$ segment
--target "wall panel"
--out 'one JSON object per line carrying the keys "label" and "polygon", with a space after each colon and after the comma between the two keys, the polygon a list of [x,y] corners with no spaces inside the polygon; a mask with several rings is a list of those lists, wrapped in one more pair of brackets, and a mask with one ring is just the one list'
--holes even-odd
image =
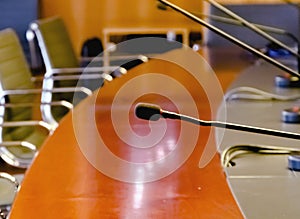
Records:
{"label": "wall panel", "polygon": [[[157,1],[153,0],[62,0],[41,0],[41,16],[45,17],[57,15],[61,16],[64,20],[68,28],[76,51],[79,52],[82,44],[85,39],[95,36],[101,37],[102,29],[106,27],[186,27],[195,30],[201,30],[201,26],[179,14],[171,10],[167,11],[163,11],[156,9]],[[171,1],[188,10],[201,12],[203,1],[172,0],[174,1]]]}

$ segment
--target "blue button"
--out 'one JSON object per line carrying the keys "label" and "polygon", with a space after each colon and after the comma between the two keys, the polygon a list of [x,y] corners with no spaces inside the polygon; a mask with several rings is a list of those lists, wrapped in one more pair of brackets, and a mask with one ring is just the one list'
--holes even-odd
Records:
{"label": "blue button", "polygon": [[300,107],[296,106],[295,107],[288,109],[283,110],[282,113],[282,121],[286,123],[300,123]]}
{"label": "blue button", "polygon": [[294,76],[288,76],[279,75],[275,76],[275,85],[278,87],[285,88],[296,87],[300,87],[300,82],[299,78],[298,78]]}
{"label": "blue button", "polygon": [[288,167],[290,170],[299,171],[300,171],[300,155],[289,155],[288,158]]}

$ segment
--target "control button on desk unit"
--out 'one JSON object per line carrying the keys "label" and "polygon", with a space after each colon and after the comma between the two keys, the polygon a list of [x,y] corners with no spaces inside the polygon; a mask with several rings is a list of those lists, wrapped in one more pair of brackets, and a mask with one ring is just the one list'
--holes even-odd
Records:
{"label": "control button on desk unit", "polygon": [[296,106],[289,109],[286,109],[282,111],[282,121],[286,123],[300,123],[300,107],[298,106]]}
{"label": "control button on desk unit", "polygon": [[286,75],[277,75],[275,78],[275,84],[277,87],[286,88],[296,87],[300,87],[300,82],[299,78],[288,74],[284,74]]}
{"label": "control button on desk unit", "polygon": [[290,170],[299,171],[300,171],[300,155],[291,155],[289,156],[288,157],[288,167]]}

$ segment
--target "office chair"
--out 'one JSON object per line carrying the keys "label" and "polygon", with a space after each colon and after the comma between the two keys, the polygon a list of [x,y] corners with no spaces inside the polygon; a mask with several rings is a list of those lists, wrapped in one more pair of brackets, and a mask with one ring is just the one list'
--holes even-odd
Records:
{"label": "office chair", "polygon": [[[128,71],[122,67],[116,66],[99,67],[92,64],[87,67],[80,67],[80,62],[78,61],[74,50],[67,30],[63,21],[60,17],[53,17],[34,21],[29,26],[29,31],[35,35],[45,67],[46,73],[45,71],[43,82],[43,90],[49,90],[48,86],[52,87],[54,82],[53,77],[61,79],[55,83],[55,87],[77,87],[75,86],[85,87],[93,91],[104,85],[104,81],[110,81],[114,78],[108,73],[119,72],[115,74],[124,74]],[[52,100],[62,99],[62,97],[75,105],[84,97],[77,95],[75,100],[73,98],[73,94],[69,94],[65,93],[58,96],[54,95],[50,97],[44,92],[42,95],[42,99],[46,102],[51,102]],[[43,105],[43,112],[48,112],[42,116],[49,124],[57,125],[57,118],[50,116],[53,115],[57,115],[57,111],[52,113],[49,105]]]}
{"label": "office chair", "polygon": [[43,141],[52,131],[52,127],[46,123],[40,120],[37,120],[34,116],[38,111],[39,105],[34,104],[37,98],[35,94],[39,94],[42,92],[35,88],[34,84],[31,80],[31,74],[19,40],[14,30],[8,28],[0,31],[0,157],[9,164],[18,167],[27,168],[39,147]]}
{"label": "office chair", "polygon": [[[126,70],[117,66],[109,66],[105,68],[103,67],[96,68],[95,65],[91,66],[88,68],[81,68],[80,63],[73,48],[67,29],[63,21],[60,17],[52,17],[49,18],[37,20],[31,23],[28,31],[32,31],[36,37],[41,53],[42,57],[46,70],[46,75],[53,74],[63,74],[69,73],[76,74],[84,72],[85,73],[99,73],[116,71],[117,70],[124,74]],[[107,75],[103,74],[104,80],[111,80],[111,78]],[[73,81],[69,83],[74,84]],[[93,88],[95,89],[99,87]]]}
{"label": "office chair", "polygon": [[[71,74],[84,72],[84,74],[99,72],[99,73],[104,72],[109,74],[114,77],[123,75],[131,68],[137,65],[148,61],[147,57],[139,54],[135,55],[109,57],[109,63],[104,64],[105,58],[100,54],[97,56],[83,55],[87,53],[83,51],[81,59],[78,59],[71,42],[68,31],[63,21],[59,16],[37,20],[31,23],[27,32],[29,36],[35,36],[37,41],[44,65],[45,65],[46,73],[50,74],[73,73]],[[84,84],[92,90],[98,89],[100,84],[90,80]],[[97,45],[99,48],[99,53],[101,53],[103,48],[102,41],[97,39]],[[38,60],[38,50],[32,52]],[[107,74],[103,80],[111,80]],[[34,41],[33,37],[29,37],[33,43]],[[85,66],[81,65],[86,62]],[[92,40],[86,40],[89,42]]]}
{"label": "office chair", "polygon": [[5,172],[0,172],[0,219],[3,219],[8,218],[9,213],[11,208],[11,202],[12,204],[14,198],[20,187],[19,181],[13,176]]}
{"label": "office chair", "polygon": [[[128,70],[138,65],[148,61],[148,57],[139,53],[132,51],[134,47],[138,47],[137,45],[133,46],[130,44],[129,48],[126,48],[126,46],[119,46],[123,44],[122,43],[118,45],[112,46],[105,50],[101,39],[97,37],[93,37],[86,40],[83,44],[81,49],[81,53],[80,62],[82,66],[87,66],[91,62],[95,63],[95,65],[100,66],[105,66],[109,65],[122,67]],[[114,74],[119,72],[114,72],[110,75],[115,76],[119,76]]]}
{"label": "office chair", "polygon": [[[86,95],[92,95],[91,91],[82,87],[68,87],[54,88],[53,81],[61,79],[53,77],[43,78],[43,88],[36,88],[27,62],[17,35],[13,29],[8,28],[0,31],[0,157],[9,164],[18,167],[27,168],[30,164],[37,151],[47,136],[52,133],[58,125],[57,121],[54,123],[49,123],[43,118],[53,117],[52,115],[48,115],[49,111],[44,111],[45,109],[58,106],[69,110],[73,108],[72,104],[63,99],[56,101],[52,101],[51,94],[58,93],[82,92]],[[55,117],[64,116],[61,113]]]}

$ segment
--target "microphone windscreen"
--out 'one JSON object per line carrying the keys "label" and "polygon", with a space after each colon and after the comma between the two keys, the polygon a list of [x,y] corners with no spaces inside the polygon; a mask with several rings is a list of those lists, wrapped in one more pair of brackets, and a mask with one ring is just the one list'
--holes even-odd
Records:
{"label": "microphone windscreen", "polygon": [[157,8],[160,10],[167,10],[168,9],[167,6],[160,2],[157,3]]}
{"label": "microphone windscreen", "polygon": [[146,120],[156,121],[160,119],[161,117],[161,108],[159,106],[150,104],[140,103],[136,106],[135,110],[135,114],[138,118]]}
{"label": "microphone windscreen", "polygon": [[138,65],[143,63],[143,60],[139,59],[133,59],[135,60],[131,60],[121,65],[121,67],[126,68],[124,69],[129,70],[133,68]]}

